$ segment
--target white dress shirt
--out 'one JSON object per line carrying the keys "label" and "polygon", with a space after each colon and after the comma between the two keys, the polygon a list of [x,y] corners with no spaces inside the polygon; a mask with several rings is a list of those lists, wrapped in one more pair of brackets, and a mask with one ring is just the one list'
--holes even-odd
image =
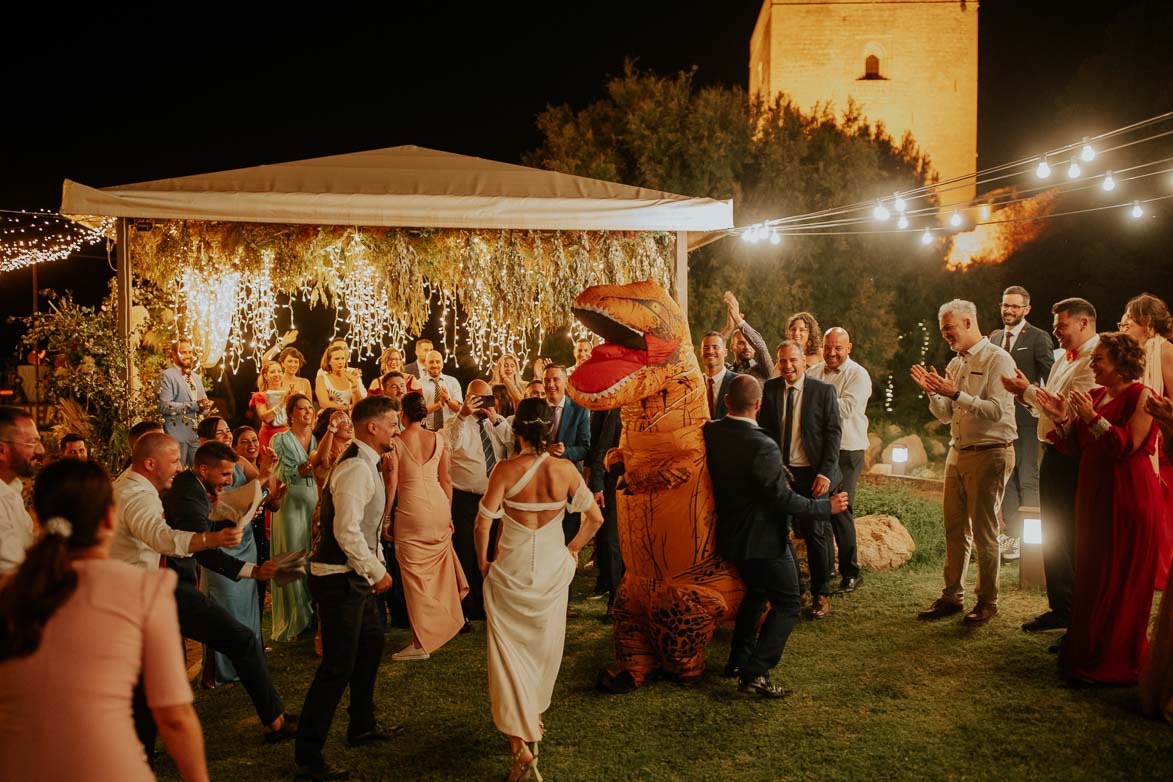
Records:
{"label": "white dress shirt", "polygon": [[[1012,350],[1019,336],[1022,332],[1027,322],[1024,317],[1017,325],[1010,328],[1009,329],[1011,335],[1010,339],[1009,350]],[[1006,328],[1005,327],[999,337],[998,347],[1002,347],[1006,349],[1004,345]]]}
{"label": "white dress shirt", "polygon": [[805,374],[800,374],[798,379],[793,386],[783,384],[783,395],[781,401],[781,410],[782,422],[785,423],[786,397],[789,393],[789,388],[794,388],[795,392],[791,423],[790,450],[788,464],[792,467],[810,467],[811,463],[803,447],[801,433],[801,413],[805,380]]}
{"label": "white dress shirt", "polygon": [[1003,386],[1001,378],[1015,375],[1016,364],[1008,353],[982,337],[975,345],[953,357],[946,369],[946,374],[960,392],[957,400],[935,394],[929,394],[929,410],[938,420],[950,424],[951,446],[961,449],[979,445],[992,445],[1011,442],[1018,438],[1014,407],[1014,398]]}
{"label": "white dress shirt", "polygon": [[117,524],[109,557],[148,570],[159,569],[160,555],[191,557],[190,544],[196,533],[174,529],[166,523],[163,505],[158,490],[146,476],[129,469],[115,480],[114,484],[117,512]]}
{"label": "white dress shirt", "polygon": [[310,571],[312,575],[322,576],[354,571],[374,586],[387,574],[382,547],[378,541],[386,503],[386,490],[379,468],[381,457],[372,447],[355,438],[358,454],[337,464],[330,475],[329,486],[334,506],[333,532],[336,542],[347,557],[346,565],[311,562]]}
{"label": "white dress shirt", "polygon": [[870,376],[866,369],[848,357],[837,370],[830,370],[824,362],[807,369],[807,375],[832,385],[837,393],[842,432],[840,451],[866,451],[869,446],[866,407],[872,393],[872,385]]}
{"label": "white dress shirt", "polygon": [[[1087,391],[1096,385],[1090,366],[1091,355],[1099,341],[1098,335],[1093,335],[1077,349],[1075,360],[1069,358],[1065,350],[1053,365],[1046,382],[1046,388],[1051,395],[1065,395],[1074,390]],[[1042,409],[1038,404],[1038,387],[1032,384],[1027,387],[1023,394],[1024,401],[1038,418],[1038,439],[1043,442],[1049,442],[1048,435],[1056,430],[1056,424]]]}
{"label": "white dress shirt", "polygon": [[[442,373],[436,380],[439,385],[447,388],[449,393],[449,399],[458,403],[463,403],[463,395],[458,381],[453,377]],[[419,384],[426,403],[430,406],[436,402],[437,383],[426,371]],[[442,425],[447,425],[450,419],[457,414],[447,405],[443,405],[441,409],[442,417]],[[425,428],[429,428],[435,412],[428,414],[422,423]]]}
{"label": "white dress shirt", "polygon": [[472,415],[465,417],[457,414],[445,429],[450,445],[450,471],[453,487],[465,492],[483,495],[488,483],[485,455],[481,438],[478,430],[483,427],[487,434],[497,463],[506,460],[513,440],[511,426],[505,417],[499,415],[495,424],[490,423],[487,419]]}
{"label": "white dress shirt", "polygon": [[23,484],[19,477],[14,477],[12,481],[7,483],[0,481],[0,574],[9,574],[15,572],[23,561],[27,550],[36,541],[32,519],[25,506],[22,494]]}

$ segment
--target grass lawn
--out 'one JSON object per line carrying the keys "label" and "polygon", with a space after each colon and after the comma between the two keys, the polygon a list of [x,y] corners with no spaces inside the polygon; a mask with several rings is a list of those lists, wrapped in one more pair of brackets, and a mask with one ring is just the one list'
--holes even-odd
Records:
{"label": "grass lawn", "polygon": [[[541,749],[540,767],[546,780],[776,780],[975,779],[1036,780],[1173,779],[1173,726],[1140,716],[1135,687],[1072,690],[1061,683],[1048,648],[1058,634],[1027,635],[1018,625],[1045,609],[1045,595],[1017,589],[1017,567],[1003,567],[1000,615],[986,628],[968,629],[957,618],[919,623],[914,614],[938,596],[943,548],[939,502],[913,498],[898,490],[860,486],[861,512],[889,512],[901,518],[919,543],[917,555],[907,568],[884,574],[868,573],[861,591],[834,599],[831,616],[820,622],[803,621],[794,632],[773,678],[794,692],[781,702],[739,695],[733,682],[719,677],[728,653],[730,630],[720,629],[708,651],[708,672],[694,688],[659,681],[625,696],[601,695],[593,689],[596,672],[610,662],[610,628],[599,622],[603,604],[581,600],[582,618],[569,621],[566,653]],[[388,657],[410,641],[408,630],[390,629],[376,697],[384,724],[402,723],[407,730],[387,744],[351,750],[345,743],[346,707],[340,707],[326,750],[328,759],[363,780],[501,780],[510,766],[505,738],[493,727],[488,702],[483,622],[476,633],[458,637],[426,662],[394,663]],[[240,685],[196,693],[212,780],[275,780],[291,778],[292,745],[263,745],[257,719]],[[310,640],[274,646],[268,661],[289,709],[297,712],[318,663]],[[161,779],[178,779],[170,759],[161,751],[156,771]],[[578,576],[576,595],[588,594],[594,571]]]}

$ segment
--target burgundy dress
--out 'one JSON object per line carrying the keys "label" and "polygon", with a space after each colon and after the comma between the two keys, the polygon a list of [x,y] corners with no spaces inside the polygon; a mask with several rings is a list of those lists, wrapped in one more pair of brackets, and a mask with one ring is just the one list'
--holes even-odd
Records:
{"label": "burgundy dress", "polygon": [[[1164,510],[1162,492],[1151,462],[1158,431],[1155,422],[1137,449],[1132,448],[1128,425],[1145,387],[1137,381],[1097,411],[1112,427],[1098,439],[1082,421],[1077,421],[1070,438],[1059,444],[1062,449],[1080,451],[1079,483],[1076,495],[1074,585],[1071,623],[1060,652],[1060,666],[1067,675],[1103,683],[1136,683],[1147,648],[1147,637],[1156,565],[1155,550]],[[1105,397],[1106,389],[1097,388],[1089,392],[1096,406]]]}

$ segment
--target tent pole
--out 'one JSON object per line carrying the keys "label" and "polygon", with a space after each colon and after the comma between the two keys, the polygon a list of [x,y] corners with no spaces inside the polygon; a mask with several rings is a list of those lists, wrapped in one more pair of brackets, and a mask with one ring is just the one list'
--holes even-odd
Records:
{"label": "tent pole", "polygon": [[116,230],[117,309],[117,325],[118,335],[127,345],[126,367],[124,380],[128,388],[131,388],[134,371],[133,363],[134,359],[133,350],[130,346],[131,323],[132,281],[129,251],[129,227],[127,218],[118,218]]}
{"label": "tent pole", "polygon": [[677,231],[675,237],[675,286],[674,297],[687,322],[688,316],[688,231]]}

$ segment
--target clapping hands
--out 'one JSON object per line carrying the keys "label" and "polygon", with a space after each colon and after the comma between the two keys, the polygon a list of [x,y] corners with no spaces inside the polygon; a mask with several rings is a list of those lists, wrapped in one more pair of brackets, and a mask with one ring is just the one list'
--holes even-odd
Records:
{"label": "clapping hands", "polygon": [[951,378],[939,375],[935,367],[930,366],[926,369],[924,365],[916,364],[911,367],[910,375],[913,381],[926,392],[948,397],[952,397],[956,394],[958,389]]}

